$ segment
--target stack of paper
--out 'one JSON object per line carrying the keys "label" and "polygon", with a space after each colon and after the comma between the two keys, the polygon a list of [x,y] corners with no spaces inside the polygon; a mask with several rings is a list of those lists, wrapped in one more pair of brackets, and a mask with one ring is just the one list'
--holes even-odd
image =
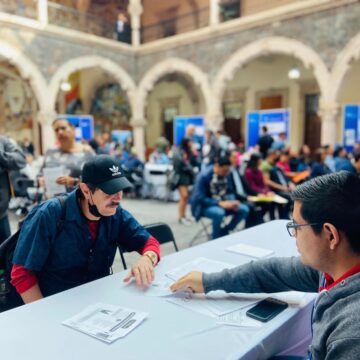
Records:
{"label": "stack of paper", "polygon": [[107,343],[111,343],[120,338],[124,337],[140,324],[148,315],[146,312],[140,312],[130,309],[101,303],[97,303],[88,307],[78,314],[71,318],[63,322],[63,324]]}
{"label": "stack of paper", "polygon": [[239,254],[248,256],[256,258],[261,258],[266,257],[274,253],[274,251],[267,249],[257,247],[250,245],[240,243],[235,245],[234,245],[226,249],[228,251],[234,252]]}

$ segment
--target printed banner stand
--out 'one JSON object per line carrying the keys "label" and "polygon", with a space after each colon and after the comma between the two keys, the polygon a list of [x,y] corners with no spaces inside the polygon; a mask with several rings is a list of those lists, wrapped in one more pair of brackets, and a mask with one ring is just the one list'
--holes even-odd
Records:
{"label": "printed banner stand", "polygon": [[94,123],[93,116],[91,115],[75,115],[65,114],[63,115],[59,115],[55,118],[58,119],[65,119],[69,121],[75,128],[75,137],[77,142],[79,142],[84,139],[88,141],[89,140],[93,138],[94,138]]}
{"label": "printed banner stand", "polygon": [[351,152],[356,144],[356,143],[360,143],[360,105],[344,105],[343,110],[343,144],[347,151]]}
{"label": "printed banner stand", "polygon": [[289,139],[290,131],[291,109],[270,109],[272,110],[250,111],[247,112],[247,130],[246,147],[248,148],[256,146],[258,140],[261,134],[261,128],[265,125],[268,129],[268,134],[275,138],[282,132],[286,133],[287,140]]}
{"label": "printed banner stand", "polygon": [[174,143],[177,147],[180,144],[186,133],[186,128],[192,124],[195,128],[195,133],[193,137],[193,142],[202,146],[204,142],[205,130],[205,121],[203,115],[194,115],[190,116],[174,116]]}

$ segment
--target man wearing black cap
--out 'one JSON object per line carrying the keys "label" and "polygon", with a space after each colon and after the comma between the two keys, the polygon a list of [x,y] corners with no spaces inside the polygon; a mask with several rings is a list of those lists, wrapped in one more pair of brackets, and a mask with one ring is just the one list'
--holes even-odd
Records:
{"label": "man wearing black cap", "polygon": [[[138,251],[142,256],[133,266],[130,272],[124,281],[128,281],[134,276],[138,285],[148,285],[154,280],[154,268],[160,257],[160,247],[158,242],[125,210],[119,206],[122,196],[122,190],[131,186],[116,160],[108,155],[100,155],[85,163],[82,174],[82,180],[78,189],[69,194],[66,199],[65,205],[61,205],[59,200],[55,198],[41,204],[30,213],[23,224],[14,256],[11,282],[25,303],[31,302],[105,276],[109,275],[118,244],[127,251]],[[63,221],[60,230],[59,220]]]}

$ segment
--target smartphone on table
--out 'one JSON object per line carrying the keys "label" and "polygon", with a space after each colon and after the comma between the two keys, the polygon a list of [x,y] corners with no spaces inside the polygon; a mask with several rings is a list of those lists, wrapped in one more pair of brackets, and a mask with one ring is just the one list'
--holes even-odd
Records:
{"label": "smartphone on table", "polygon": [[267,322],[273,318],[288,307],[288,303],[269,297],[261,301],[247,311],[246,315],[262,322]]}

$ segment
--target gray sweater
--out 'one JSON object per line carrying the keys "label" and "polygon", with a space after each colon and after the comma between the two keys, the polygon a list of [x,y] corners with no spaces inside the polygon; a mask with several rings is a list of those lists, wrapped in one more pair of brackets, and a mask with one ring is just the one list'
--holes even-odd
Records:
{"label": "gray sweater", "polygon": [[17,145],[7,138],[0,135],[0,219],[6,215],[9,201],[11,196],[10,189],[10,185],[8,175],[8,170],[17,170],[22,168],[26,165],[26,161],[25,156],[21,149]]}
{"label": "gray sweater", "polygon": [[[329,290],[320,292],[316,300],[313,316],[313,339],[310,348],[313,360],[338,360],[342,359],[351,360],[360,359],[360,273],[349,277]],[[203,283],[205,291],[224,290],[228,292],[243,292],[248,293],[263,292],[267,293],[294,290],[306,292],[317,292],[320,285],[323,281],[323,275],[317,271],[302,264],[298,258],[275,258],[257,261],[218,273],[208,274],[203,274]]]}

